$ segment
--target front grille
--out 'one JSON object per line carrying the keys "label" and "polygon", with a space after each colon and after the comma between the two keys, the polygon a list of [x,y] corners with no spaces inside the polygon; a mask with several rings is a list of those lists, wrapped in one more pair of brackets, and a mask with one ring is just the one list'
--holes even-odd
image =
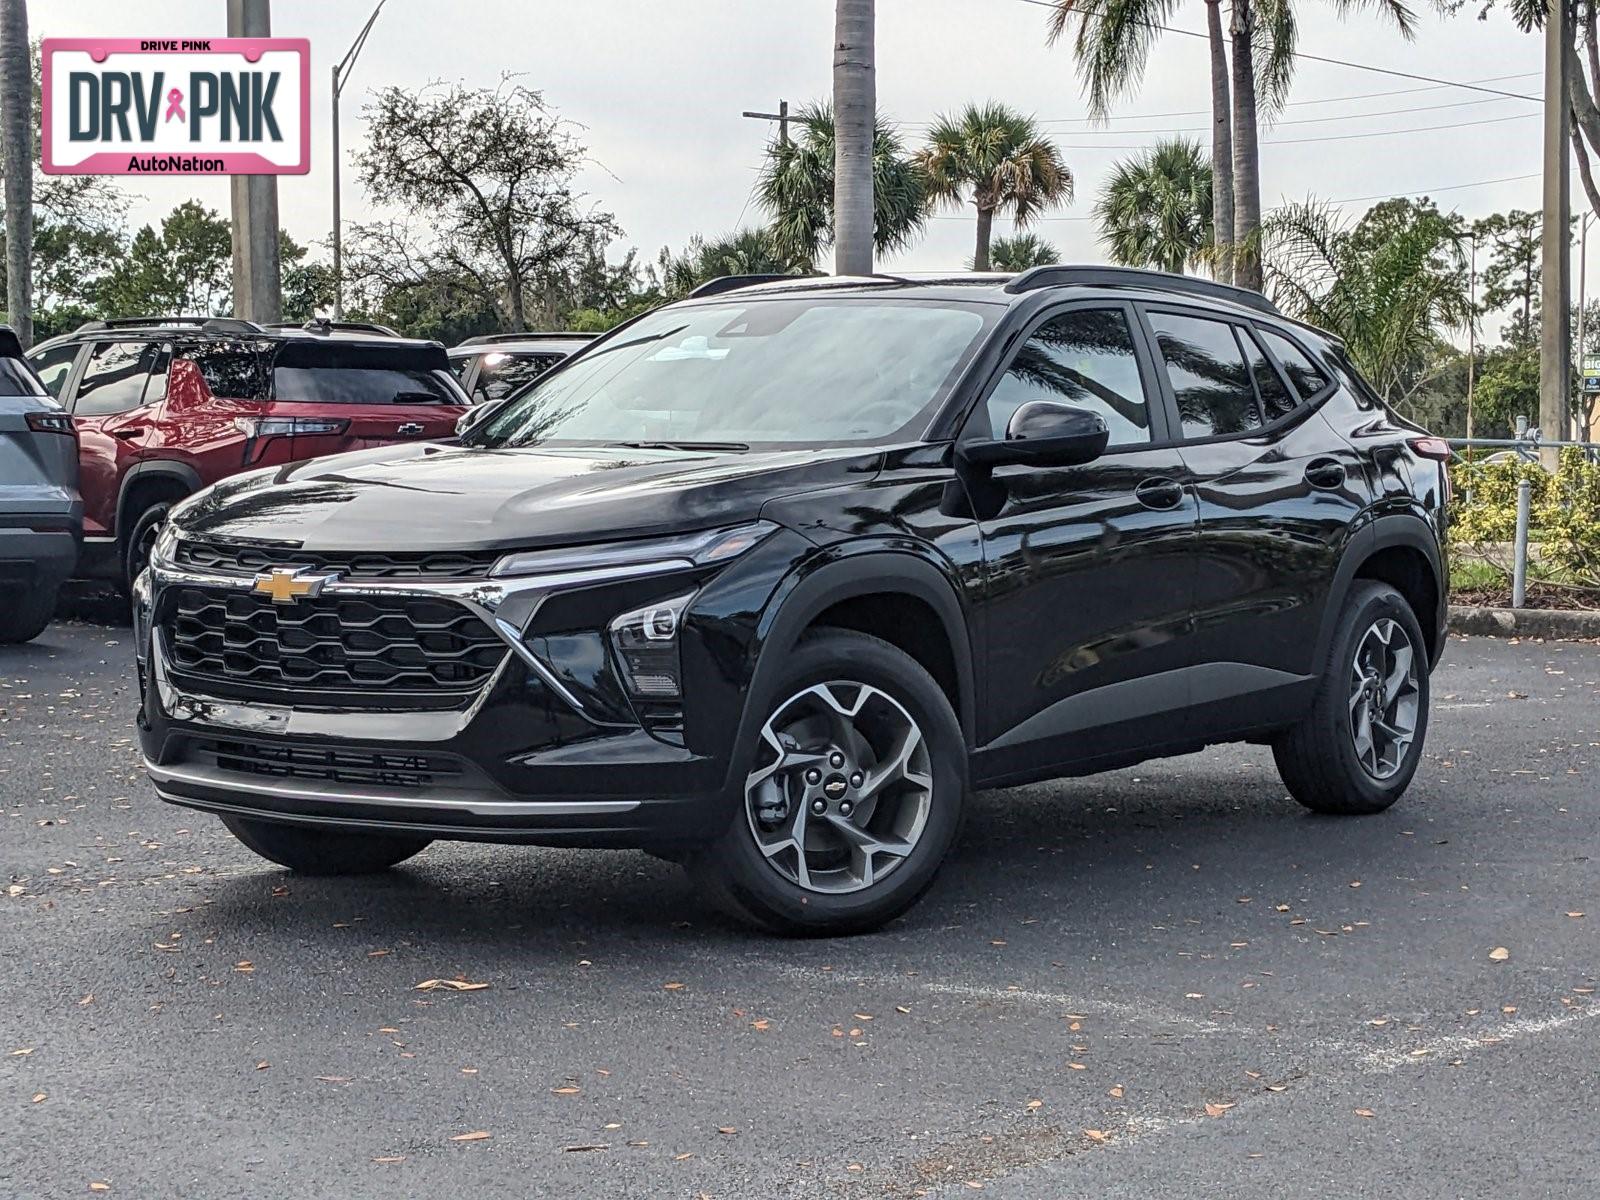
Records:
{"label": "front grille", "polygon": [[338,573],[348,578],[371,579],[432,579],[477,578],[487,575],[500,556],[493,552],[322,552],[264,548],[185,540],[179,543],[174,554],[177,565],[218,575],[251,576],[276,568],[301,569],[323,573]]}
{"label": "front grille", "polygon": [[372,750],[261,743],[238,740],[207,740],[194,744],[194,751],[224,770],[272,778],[401,789],[422,789],[458,782],[463,774],[460,762],[444,756]]}
{"label": "front grille", "polygon": [[471,693],[484,685],[509,652],[504,642],[475,615],[452,601],[429,597],[344,597],[325,595],[282,606],[254,593],[179,588],[164,598],[162,624],[174,671],[214,691],[213,684],[291,691],[291,700],[314,702],[316,692],[368,693],[380,698]]}

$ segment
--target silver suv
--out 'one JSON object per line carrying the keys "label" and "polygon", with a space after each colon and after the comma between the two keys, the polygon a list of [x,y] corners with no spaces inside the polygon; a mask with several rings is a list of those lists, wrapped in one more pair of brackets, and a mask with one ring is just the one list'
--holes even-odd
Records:
{"label": "silver suv", "polygon": [[49,394],[23,356],[19,340],[10,327],[0,325],[0,643],[27,642],[43,631],[53,617],[59,586],[75,569],[82,537],[83,506],[78,487],[78,440],[72,419]]}

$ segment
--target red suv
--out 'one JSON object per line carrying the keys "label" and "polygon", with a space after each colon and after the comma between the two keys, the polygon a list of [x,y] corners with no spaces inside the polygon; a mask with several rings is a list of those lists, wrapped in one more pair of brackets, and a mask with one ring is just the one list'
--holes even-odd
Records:
{"label": "red suv", "polygon": [[316,322],[301,328],[267,327],[236,319],[148,318],[89,322],[72,333],[40,344],[27,355],[46,387],[72,416],[80,441],[80,483],[85,509],[85,566],[98,575],[109,572],[126,587],[143,568],[160,525],[171,506],[195,491],[241,471],[390,443],[451,437],[469,399],[451,374],[445,348],[438,343],[399,338],[378,327],[351,328]]}

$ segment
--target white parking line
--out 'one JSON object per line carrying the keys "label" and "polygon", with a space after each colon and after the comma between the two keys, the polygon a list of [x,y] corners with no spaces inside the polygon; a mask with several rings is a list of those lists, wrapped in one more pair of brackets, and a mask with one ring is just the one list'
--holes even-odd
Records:
{"label": "white parking line", "polygon": [[1509,1042],[1565,1028],[1600,1016],[1600,1006],[1585,1006],[1542,1017],[1519,1018],[1496,1025],[1478,1035],[1450,1035],[1426,1040],[1408,1048],[1385,1049],[1366,1053],[1358,1060],[1363,1071],[1369,1073],[1387,1073],[1407,1065],[1423,1065],[1444,1056],[1458,1057]]}

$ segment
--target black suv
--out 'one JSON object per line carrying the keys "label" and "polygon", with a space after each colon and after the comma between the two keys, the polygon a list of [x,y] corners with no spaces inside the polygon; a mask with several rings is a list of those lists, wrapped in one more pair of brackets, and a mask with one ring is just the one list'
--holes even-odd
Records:
{"label": "black suv", "polygon": [[957,834],[967,790],[1104,770],[1233,740],[1271,744],[1289,792],[1319,813],[1374,813],[1394,803],[1416,772],[1428,718],[1429,672],[1444,647],[1445,445],[1387,411],[1330,336],[1281,317],[1261,296],[1197,280],[1107,268],[1045,267],[1019,275],[719,280],[596,341],[453,444],[419,442],[231,478],[174,509],[136,598],[142,744],[151,779],[164,799],[218,814],[253,851],[298,871],[344,873],[387,868],[439,838],[641,848],[682,861],[734,910],[776,930],[825,933],[870,929],[904,911],[929,885]]}

